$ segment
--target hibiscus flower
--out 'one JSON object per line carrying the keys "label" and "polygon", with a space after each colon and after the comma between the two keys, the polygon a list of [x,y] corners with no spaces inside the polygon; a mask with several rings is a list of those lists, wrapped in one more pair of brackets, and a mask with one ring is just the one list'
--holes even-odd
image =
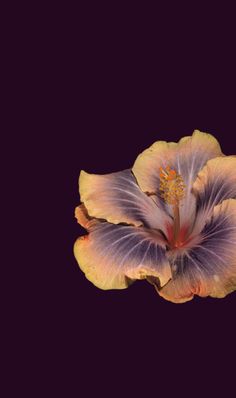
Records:
{"label": "hibiscus flower", "polygon": [[181,303],[192,299],[194,295],[202,296],[223,297],[236,289],[236,156],[223,156],[219,143],[212,135],[195,130],[192,135],[181,139],[178,143],[158,141],[139,155],[131,169],[104,175],[89,174],[81,170],[79,181],[80,196],[82,204],[76,208],[75,215],[78,221],[89,233],[76,240],[74,247],[74,254],[81,269],[93,284],[102,289],[122,289],[127,287],[137,279],[145,279],[154,286],[159,295],[172,302]]}

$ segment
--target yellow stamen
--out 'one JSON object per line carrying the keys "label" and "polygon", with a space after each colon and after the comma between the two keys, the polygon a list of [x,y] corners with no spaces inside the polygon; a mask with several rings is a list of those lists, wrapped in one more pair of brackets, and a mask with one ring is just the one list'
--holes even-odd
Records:
{"label": "yellow stamen", "polygon": [[179,202],[183,199],[184,195],[185,184],[184,184],[182,176],[168,166],[165,169],[161,167],[159,177],[160,175],[160,187],[161,195],[166,203],[172,205],[179,205]]}

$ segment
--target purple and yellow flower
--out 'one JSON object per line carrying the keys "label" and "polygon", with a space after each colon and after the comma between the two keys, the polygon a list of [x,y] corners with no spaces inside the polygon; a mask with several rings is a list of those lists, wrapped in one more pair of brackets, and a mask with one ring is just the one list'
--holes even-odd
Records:
{"label": "purple and yellow flower", "polygon": [[102,289],[124,289],[137,279],[145,279],[154,286],[159,295],[170,301],[178,303],[190,300],[196,295],[200,296],[223,297],[236,289],[236,157],[223,155],[219,144],[213,136],[196,130],[192,136],[182,138],[178,143],[158,141],[138,156],[132,169],[104,175],[89,174],[81,170],[79,181],[79,189],[82,204],[76,208],[75,214],[78,221],[89,233],[76,240],[74,247],[74,253],[80,267],[90,281],[96,286]]}

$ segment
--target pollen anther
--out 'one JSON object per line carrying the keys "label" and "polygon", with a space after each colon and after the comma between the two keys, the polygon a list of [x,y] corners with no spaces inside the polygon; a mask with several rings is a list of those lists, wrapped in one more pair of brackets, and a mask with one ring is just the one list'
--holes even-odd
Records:
{"label": "pollen anther", "polygon": [[175,171],[177,170],[171,169],[172,168],[168,166],[165,168],[160,167],[160,174],[159,172],[160,182],[160,186],[159,188],[161,193],[161,197],[164,199],[167,204],[174,205],[178,205],[181,200],[183,199],[185,192],[184,193],[185,188],[185,184],[184,184],[182,176]]}

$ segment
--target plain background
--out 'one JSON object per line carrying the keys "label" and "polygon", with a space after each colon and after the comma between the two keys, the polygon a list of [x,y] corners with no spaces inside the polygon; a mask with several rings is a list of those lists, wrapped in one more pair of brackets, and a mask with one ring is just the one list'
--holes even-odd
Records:
{"label": "plain background", "polygon": [[9,356],[10,368],[14,367],[16,350],[17,358],[15,388],[28,390],[31,397],[42,396],[84,397],[89,396],[157,396],[164,394],[213,396],[219,391],[227,397],[227,390],[234,384],[235,324],[236,292],[221,300],[196,298],[187,304],[175,305],[159,297],[148,283],[138,282],[126,290],[105,292],[94,287],[79,269],[73,256],[73,243],[83,232],[74,219],[74,209],[79,203],[77,180],[81,169],[94,173],[109,173],[131,167],[137,155],[157,140],[175,141],[197,129],[212,133],[219,140],[225,154],[235,154],[235,96],[234,23],[231,10],[192,4],[189,9],[168,3],[165,9],[140,6],[104,5],[100,4],[75,7],[69,6],[26,11],[30,16],[26,24],[20,24],[21,39],[14,35],[17,71],[15,78],[21,87],[17,103],[16,121],[19,128],[14,140],[14,156],[21,155],[14,172],[21,166],[29,181],[26,199],[22,199],[23,191],[21,178],[15,179],[16,201],[26,201],[27,209],[23,214],[24,222],[15,224],[14,231],[25,250],[24,263],[30,267],[27,273],[18,269],[22,282],[13,274],[12,279],[15,295],[11,297],[16,314],[17,327],[12,332],[13,356]]}

